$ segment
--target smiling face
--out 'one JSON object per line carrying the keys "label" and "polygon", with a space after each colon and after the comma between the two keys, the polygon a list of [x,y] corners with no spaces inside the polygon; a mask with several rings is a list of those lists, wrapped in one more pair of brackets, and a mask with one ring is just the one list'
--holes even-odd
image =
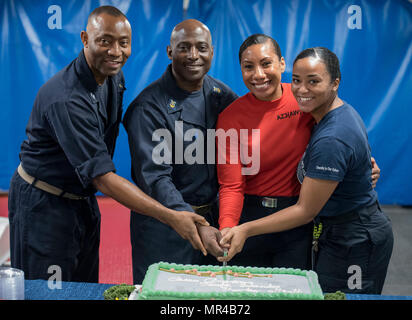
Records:
{"label": "smiling face", "polygon": [[339,79],[332,80],[324,62],[320,59],[315,57],[306,57],[296,61],[293,67],[291,88],[294,96],[298,103],[301,111],[311,113],[318,122],[326,113],[330,111],[337,96],[337,92],[339,85]]}
{"label": "smiling face", "polygon": [[131,28],[127,19],[121,16],[113,16],[107,13],[103,13],[91,19],[87,26],[87,30],[81,32],[81,38],[84,45],[84,53],[88,64],[93,73],[98,84],[102,84],[107,76],[113,76],[119,72],[127,60],[131,53]]}
{"label": "smiling face", "polygon": [[282,95],[282,89],[280,84],[281,80],[281,75],[285,69],[285,60],[277,55],[271,41],[267,41],[260,44],[254,44],[246,48],[242,53],[240,61],[243,80],[246,86],[255,97],[260,100],[269,101],[279,99]]}
{"label": "smiling face", "polygon": [[167,53],[170,60],[172,60],[172,71],[179,87],[187,91],[193,91],[200,90],[203,84],[203,79],[209,70],[213,56],[213,50],[210,33],[207,27],[199,21],[192,19],[184,21],[176,26],[173,31],[171,37],[170,44],[167,48]]}

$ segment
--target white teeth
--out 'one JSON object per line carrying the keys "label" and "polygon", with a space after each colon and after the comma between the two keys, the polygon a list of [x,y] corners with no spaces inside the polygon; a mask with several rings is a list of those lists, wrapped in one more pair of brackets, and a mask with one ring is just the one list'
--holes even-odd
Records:
{"label": "white teeth", "polygon": [[254,88],[260,89],[264,88],[268,86],[268,83],[264,83],[262,84],[257,84],[253,85],[256,87]]}
{"label": "white teeth", "polygon": [[301,97],[299,98],[302,102],[306,102],[313,99],[314,98],[307,98]]}

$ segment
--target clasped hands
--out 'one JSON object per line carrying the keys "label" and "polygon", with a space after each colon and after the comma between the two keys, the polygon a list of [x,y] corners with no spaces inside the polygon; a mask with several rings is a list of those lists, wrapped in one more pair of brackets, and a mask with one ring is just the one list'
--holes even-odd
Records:
{"label": "clasped hands", "polygon": [[[216,257],[219,262],[228,261],[232,259],[235,254],[239,253],[242,249],[247,237],[246,233],[242,226],[236,226],[232,228],[225,228],[220,231],[212,226],[198,225],[198,231],[203,244],[208,253]],[[224,248],[228,249],[228,254],[224,257]]]}
{"label": "clasped hands", "polygon": [[[231,228],[225,228],[220,231],[208,223],[205,218],[193,212],[183,211],[174,211],[167,222],[182,238],[189,241],[192,245],[194,249],[199,250],[205,255],[210,254],[217,258],[217,260],[221,262],[230,260],[234,255],[242,250],[246,238],[242,226],[238,226]],[[228,255],[224,257],[224,248],[228,249]]]}

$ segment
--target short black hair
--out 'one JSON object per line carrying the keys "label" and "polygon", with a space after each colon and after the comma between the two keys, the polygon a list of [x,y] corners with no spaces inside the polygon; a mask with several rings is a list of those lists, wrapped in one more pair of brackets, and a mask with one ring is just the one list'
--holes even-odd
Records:
{"label": "short black hair", "polygon": [[342,80],[341,79],[340,64],[337,55],[327,48],[323,47],[313,47],[304,50],[298,54],[293,63],[293,66],[298,60],[309,57],[319,58],[325,65],[328,72],[331,77],[332,83],[336,79]]}
{"label": "short black hair", "polygon": [[114,6],[105,5],[96,8],[89,14],[88,21],[93,17],[105,13],[109,15],[117,17],[121,16],[127,19],[127,18],[124,13]]}
{"label": "short black hair", "polygon": [[243,53],[246,49],[252,45],[257,44],[262,44],[268,41],[270,41],[272,44],[274,48],[275,52],[279,58],[280,60],[281,56],[282,58],[281,51],[279,44],[271,37],[267,35],[263,34],[254,34],[250,36],[249,36],[242,44],[239,49],[239,62],[241,62],[241,57]]}

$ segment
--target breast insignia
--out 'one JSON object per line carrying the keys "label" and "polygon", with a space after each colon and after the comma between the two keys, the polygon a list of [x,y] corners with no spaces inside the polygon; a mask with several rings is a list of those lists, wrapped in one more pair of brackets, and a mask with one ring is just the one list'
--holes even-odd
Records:
{"label": "breast insignia", "polygon": [[169,107],[173,109],[176,107],[176,100],[175,102],[172,98],[169,102]]}
{"label": "breast insignia", "polygon": [[216,93],[220,94],[221,93],[221,89],[217,87],[214,86],[213,88],[213,92]]}

